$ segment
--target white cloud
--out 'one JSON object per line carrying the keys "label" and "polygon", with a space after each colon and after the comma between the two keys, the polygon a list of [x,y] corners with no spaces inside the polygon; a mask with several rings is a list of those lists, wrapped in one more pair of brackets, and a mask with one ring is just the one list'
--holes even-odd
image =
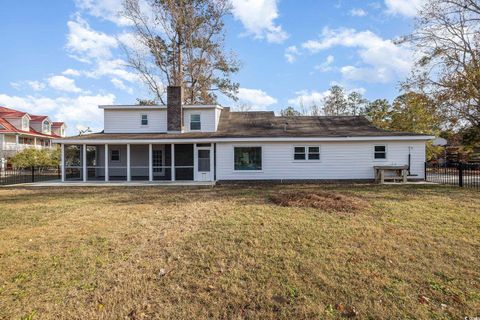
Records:
{"label": "white cloud", "polygon": [[367,15],[367,12],[364,10],[360,8],[354,8],[350,10],[349,14],[352,16],[358,17],[362,17]]}
{"label": "white cloud", "polygon": [[244,104],[250,106],[256,110],[265,110],[269,106],[274,104],[278,102],[275,98],[270,96],[265,92],[261,90],[257,89],[239,88],[238,99],[239,97],[239,104]]}
{"label": "white cloud", "polygon": [[101,32],[91,29],[87,22],[77,15],[76,20],[74,21],[68,21],[67,25],[69,30],[66,48],[72,55],[72,57],[82,62],[91,63],[93,59],[107,59],[112,57],[112,50],[118,46],[117,40],[113,37]]}
{"label": "white cloud", "polygon": [[333,69],[332,65],[334,61],[334,57],[333,55],[329,55],[325,60],[325,61],[320,64],[315,66],[315,69],[320,71],[321,72],[327,72],[333,70]]}
{"label": "white cloud", "polygon": [[296,60],[296,58],[300,53],[297,47],[295,46],[290,46],[285,50],[285,54],[284,55],[287,61],[287,62],[292,63]]}
{"label": "white cloud", "polygon": [[[74,58],[80,61],[95,65],[90,70],[84,71],[69,69],[63,73],[74,76],[83,75],[90,78],[99,78],[105,76],[131,82],[138,82],[138,76],[126,69],[127,64],[124,60],[114,58],[114,54],[113,50],[117,48],[119,44],[116,38],[107,34],[93,30],[85,20],[78,16],[75,21],[68,21],[69,32],[67,39],[67,48]],[[125,45],[133,45],[132,35],[127,33],[120,34],[120,41],[125,41]]]}
{"label": "white cloud", "polygon": [[402,15],[408,17],[413,17],[417,15],[419,9],[425,4],[426,0],[385,0],[385,5],[387,8],[387,12],[393,14],[397,14]]}
{"label": "white cloud", "polygon": [[281,26],[275,23],[274,20],[278,18],[277,0],[232,0],[233,12],[235,19],[240,20],[249,34],[251,34],[256,38],[261,39],[266,38],[268,42],[275,43],[281,43],[289,37],[287,33],[283,30]]}
{"label": "white cloud", "polygon": [[71,69],[69,68],[62,72],[63,75],[76,76],[80,76],[81,74],[81,72],[77,70],[73,69]]}
{"label": "white cloud", "polygon": [[112,78],[111,81],[112,84],[117,88],[127,92],[127,93],[132,94],[133,94],[133,89],[129,87],[126,86],[122,80],[116,78]]}
{"label": "white cloud", "polygon": [[110,21],[120,26],[127,26],[131,24],[129,20],[123,17],[121,13],[123,9],[122,2],[124,1],[118,0],[75,0],[75,4],[79,9],[87,11],[91,15],[95,17]]}
{"label": "white cloud", "polygon": [[49,86],[57,90],[67,92],[78,93],[82,91],[81,89],[76,86],[75,81],[75,80],[66,77],[64,76],[59,75],[55,76],[52,76],[47,79]]}
{"label": "white cloud", "polygon": [[98,105],[106,105],[115,103],[115,95],[111,94],[95,95],[81,95],[72,98],[64,97],[55,98],[32,96],[21,97],[17,96],[11,96],[4,94],[0,94],[0,105],[3,105],[19,109],[36,114],[42,114],[47,115],[55,121],[63,121],[67,123],[69,134],[76,134],[74,128],[79,125],[91,127],[95,131],[101,130],[103,126],[102,120],[103,118],[101,110],[98,109]]}
{"label": "white cloud", "polygon": [[42,82],[38,81],[27,81],[27,84],[35,91],[39,91],[43,90],[46,86],[46,84]]}
{"label": "white cloud", "polygon": [[302,106],[307,107],[314,105],[318,106],[322,105],[323,99],[328,95],[330,91],[328,90],[323,92],[303,90],[297,92],[295,97],[288,100],[288,104],[294,107],[301,108]]}
{"label": "white cloud", "polygon": [[352,48],[356,48],[363,66],[359,67],[353,66],[347,66],[343,67],[342,74],[351,79],[362,80],[376,82],[388,82],[396,78],[406,76],[411,69],[412,65],[412,51],[405,45],[397,45],[391,40],[382,38],[370,31],[357,31],[353,29],[342,28],[338,29],[323,28],[320,40],[310,40],[302,44],[302,47],[314,53],[331,48],[335,46],[342,46]]}

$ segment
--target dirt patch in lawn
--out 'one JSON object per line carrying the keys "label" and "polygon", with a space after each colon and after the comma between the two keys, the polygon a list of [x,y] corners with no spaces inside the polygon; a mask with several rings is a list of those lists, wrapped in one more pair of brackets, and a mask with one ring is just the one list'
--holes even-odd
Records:
{"label": "dirt patch in lawn", "polygon": [[278,205],[286,207],[309,207],[323,210],[329,212],[355,212],[369,207],[369,203],[366,201],[357,197],[350,196],[334,192],[284,192],[281,193],[270,195],[270,201]]}

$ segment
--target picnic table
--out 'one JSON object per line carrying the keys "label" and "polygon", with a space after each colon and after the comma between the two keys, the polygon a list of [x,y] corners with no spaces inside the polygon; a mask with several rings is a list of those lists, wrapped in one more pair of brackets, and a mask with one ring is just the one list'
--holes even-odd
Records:
{"label": "picnic table", "polygon": [[[400,180],[404,183],[408,182],[407,181],[408,171],[408,165],[404,165],[400,166],[396,165],[385,165],[383,166],[374,166],[375,180],[375,182],[383,184],[385,182],[385,178],[390,179],[394,180],[392,181]],[[387,175],[384,173],[393,173],[393,175]]]}

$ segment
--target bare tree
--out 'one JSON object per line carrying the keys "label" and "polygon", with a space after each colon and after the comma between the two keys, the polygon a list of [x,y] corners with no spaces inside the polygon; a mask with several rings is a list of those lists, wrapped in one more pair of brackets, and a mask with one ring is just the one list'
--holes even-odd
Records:
{"label": "bare tree", "polygon": [[[224,17],[230,13],[230,0],[143,0],[124,0],[124,6],[123,15],[131,21],[135,42],[124,45],[129,66],[138,72],[142,80],[160,102],[164,104],[165,85],[182,85],[185,90],[185,103],[215,103],[219,92],[235,100],[238,92],[238,84],[231,80],[231,75],[239,70],[239,65],[233,53],[226,53],[223,45],[225,36],[224,23]],[[141,5],[146,2],[147,8]]]}
{"label": "bare tree", "polygon": [[428,0],[419,13],[414,32],[406,40],[414,45],[417,52],[423,55],[417,60],[412,76],[404,84],[405,91],[415,90],[426,93],[436,101],[445,114],[450,114],[450,123],[454,125],[460,123],[469,124],[475,127],[480,127],[480,0]]}
{"label": "bare tree", "polygon": [[347,111],[347,101],[345,97],[345,91],[343,87],[335,85],[330,88],[330,92],[324,99],[324,105],[323,110],[326,116],[336,116],[345,115]]}

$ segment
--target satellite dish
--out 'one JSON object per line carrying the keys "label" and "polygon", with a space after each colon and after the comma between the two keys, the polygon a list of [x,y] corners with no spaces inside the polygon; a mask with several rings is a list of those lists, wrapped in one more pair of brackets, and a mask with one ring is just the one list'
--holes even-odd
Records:
{"label": "satellite dish", "polygon": [[448,142],[446,139],[438,137],[439,138],[435,138],[432,143],[435,146],[445,146],[449,143]]}

